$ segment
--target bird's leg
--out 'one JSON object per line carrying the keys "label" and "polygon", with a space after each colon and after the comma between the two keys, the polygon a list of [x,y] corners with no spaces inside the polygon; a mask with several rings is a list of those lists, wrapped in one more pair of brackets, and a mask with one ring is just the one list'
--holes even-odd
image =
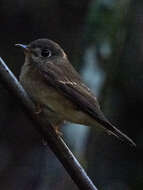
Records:
{"label": "bird's leg", "polygon": [[63,133],[61,131],[60,133],[59,126],[54,126],[55,131],[58,136],[62,137],[63,135]]}
{"label": "bird's leg", "polygon": [[43,146],[47,146],[48,144],[46,140],[45,140],[43,136],[42,140],[42,144]]}
{"label": "bird's leg", "polygon": [[42,105],[38,103],[37,103],[35,107],[36,107],[35,111],[35,115],[36,113],[37,115],[41,113],[43,110]]}
{"label": "bird's leg", "polygon": [[[54,126],[54,129],[57,135],[61,137],[63,136],[63,133],[59,131],[59,126]],[[43,146],[47,146],[47,142],[43,137],[42,139],[42,144]]]}

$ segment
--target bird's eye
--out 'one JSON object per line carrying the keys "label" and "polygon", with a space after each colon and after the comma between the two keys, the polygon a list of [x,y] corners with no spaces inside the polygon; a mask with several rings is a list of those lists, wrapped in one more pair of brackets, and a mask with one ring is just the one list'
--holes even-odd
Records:
{"label": "bird's eye", "polygon": [[49,57],[53,54],[52,53],[51,51],[47,49],[43,49],[41,53],[42,56],[45,57]]}

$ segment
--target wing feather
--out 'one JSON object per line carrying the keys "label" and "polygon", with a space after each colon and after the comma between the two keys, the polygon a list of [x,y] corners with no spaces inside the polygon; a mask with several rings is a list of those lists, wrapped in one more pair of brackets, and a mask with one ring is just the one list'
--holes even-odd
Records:
{"label": "wing feather", "polygon": [[98,102],[95,96],[84,83],[83,83],[78,74],[74,69],[71,64],[67,63],[67,62],[59,64],[54,64],[51,62],[47,62],[47,64],[40,65],[39,68],[40,72],[42,75],[46,83],[55,89],[60,93],[61,93],[74,104],[77,108],[78,109],[86,113],[93,118],[98,122],[105,128],[107,132],[119,138],[119,139],[128,143],[132,146],[136,146],[136,144],[126,135],[120,131],[108,121],[100,109]]}
{"label": "wing feather", "polygon": [[[106,120],[106,119],[100,109],[99,105],[95,96],[84,83],[83,83],[78,74],[70,64],[66,63],[58,65],[51,63],[53,62],[47,62],[49,63],[40,66],[40,71],[46,82],[46,83],[54,88],[56,88],[59,93],[61,93],[68,99],[72,101],[72,103],[76,105],[77,109],[81,110],[85,112],[95,119],[100,123]],[[67,64],[69,65],[64,65]]]}

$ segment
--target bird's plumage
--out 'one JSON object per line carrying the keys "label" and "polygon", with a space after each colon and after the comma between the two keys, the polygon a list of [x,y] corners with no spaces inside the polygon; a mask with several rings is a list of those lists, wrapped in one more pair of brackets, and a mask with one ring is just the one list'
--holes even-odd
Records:
{"label": "bird's plumage", "polygon": [[[37,67],[38,76],[39,74],[46,88],[50,88],[55,90],[54,91],[57,95],[55,96],[58,96],[63,97],[63,101],[65,100],[64,99],[69,101],[73,106],[72,108],[71,106],[72,113],[74,112],[78,114],[78,110],[83,113],[82,117],[85,117],[85,119],[89,120],[89,126],[90,124],[90,117],[91,119],[91,123],[95,124],[93,123],[94,120],[100,124],[107,132],[112,134],[118,137],[122,140],[127,141],[130,145],[135,145],[135,143],[126,135],[121,132],[108,121],[102,112],[95,96],[91,91],[82,81],[79,75],[73,67],[69,62],[66,56],[66,55],[60,46],[54,42],[50,40],[45,39],[41,39],[35,41],[28,45],[28,47],[31,51],[31,54],[34,49],[39,48],[41,51],[46,48],[50,49],[50,52],[51,50],[53,54],[54,55],[49,58],[41,57],[39,55],[39,59],[31,60],[31,62],[36,69]],[[57,101],[56,106],[60,106],[62,103],[64,108],[64,102],[58,102]],[[77,121],[81,119],[74,120],[78,123],[84,123],[83,121],[81,121],[83,122]],[[30,54],[29,53],[29,62],[31,58]],[[65,113],[66,111],[67,107],[65,105]],[[54,107],[54,111],[56,111],[56,107]],[[70,115],[68,120],[73,121],[71,120],[73,119],[70,120]],[[74,116],[72,115],[71,115],[72,118]],[[88,122],[86,123],[84,124],[88,124]],[[70,103],[69,106],[70,108]]]}

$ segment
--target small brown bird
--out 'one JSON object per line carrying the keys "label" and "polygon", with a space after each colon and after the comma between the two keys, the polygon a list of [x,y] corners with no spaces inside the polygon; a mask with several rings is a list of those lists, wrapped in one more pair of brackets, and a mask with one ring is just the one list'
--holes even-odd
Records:
{"label": "small brown bird", "polygon": [[101,110],[98,102],[94,94],[90,90],[82,81],[79,75],[70,63],[65,53],[61,47],[56,43],[50,40],[46,39],[39,39],[32,42],[28,45],[16,44],[16,46],[23,47],[25,54],[25,62],[22,67],[20,77],[20,81],[24,88],[35,103],[46,115],[50,123],[55,127],[61,125],[64,121],[68,121],[89,126],[96,126],[97,124],[109,134],[111,134],[128,143],[133,146],[136,146],[134,142],[126,135],[120,131],[108,121],[104,115]]}

